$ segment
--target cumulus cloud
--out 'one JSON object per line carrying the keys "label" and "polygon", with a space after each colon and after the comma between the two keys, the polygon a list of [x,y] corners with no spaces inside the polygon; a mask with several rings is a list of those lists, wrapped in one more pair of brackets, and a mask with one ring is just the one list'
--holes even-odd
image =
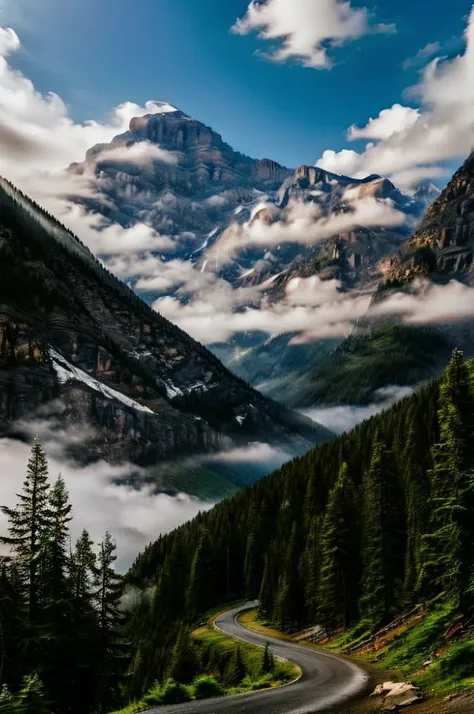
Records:
{"label": "cumulus cloud", "polygon": [[[149,486],[138,489],[131,486],[127,481],[130,475],[138,470],[130,465],[112,466],[104,462],[98,462],[86,467],[79,467],[65,458],[56,438],[54,442],[45,441],[44,445],[49,459],[49,472],[53,482],[60,472],[66,482],[74,509],[71,529],[73,541],[79,536],[83,528],[87,528],[95,542],[99,542],[107,528],[118,543],[118,568],[123,571],[131,565],[139,551],[162,533],[168,532],[195,516],[200,511],[208,510],[213,504],[200,502],[184,494],[174,497],[156,492]],[[0,504],[14,506],[23,481],[30,448],[27,444],[9,439],[0,439],[0,462],[2,466],[2,478],[0,486]],[[0,533],[6,533],[7,523],[5,516],[0,514]],[[68,434],[67,439],[74,438],[74,435]]]}
{"label": "cumulus cloud", "polygon": [[[342,171],[356,177],[362,177],[374,173],[406,180],[408,189],[412,179],[432,177],[442,171],[444,161],[464,158],[474,146],[474,85],[472,78],[474,71],[474,7],[470,15],[465,33],[465,47],[463,53],[450,59],[441,57],[433,59],[423,71],[417,85],[407,90],[407,97],[419,104],[419,108],[414,110],[400,105],[381,111],[377,119],[371,119],[362,130],[349,130],[349,138],[359,138],[363,135],[375,139],[361,152],[344,149],[340,151],[326,150],[317,162],[317,166],[338,173]],[[400,121],[399,128],[392,132],[397,123],[392,121],[396,115]],[[414,112],[418,113],[416,120]]]}
{"label": "cumulus cloud", "polygon": [[340,434],[350,431],[358,424],[374,416],[401,399],[411,395],[414,390],[410,387],[401,387],[394,385],[379,389],[375,393],[375,397],[379,399],[372,404],[364,406],[344,405],[329,407],[312,408],[301,411],[303,414],[320,423],[335,433]]}
{"label": "cumulus cloud", "polygon": [[395,32],[396,28],[392,25],[374,23],[366,7],[354,8],[350,1],[334,0],[267,0],[263,2],[251,1],[244,16],[236,21],[232,31],[243,36],[256,31],[261,39],[274,43],[267,56],[278,63],[294,59],[304,66],[316,69],[329,69],[334,63],[329,51],[369,34],[379,33],[388,34]]}
{"label": "cumulus cloud", "polygon": [[398,104],[394,104],[391,108],[382,110],[376,118],[370,118],[366,126],[360,128],[354,125],[348,130],[348,140],[355,140],[364,138],[368,139],[383,140],[390,138],[393,134],[410,128],[417,122],[420,116],[418,109],[414,109]]}

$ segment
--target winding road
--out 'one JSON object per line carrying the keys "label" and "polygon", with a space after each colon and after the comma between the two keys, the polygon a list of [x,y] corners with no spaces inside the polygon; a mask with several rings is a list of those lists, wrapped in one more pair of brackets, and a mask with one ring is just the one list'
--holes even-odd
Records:
{"label": "winding road", "polygon": [[216,619],[216,627],[235,638],[258,645],[263,646],[268,642],[274,655],[291,661],[300,667],[303,675],[295,682],[276,688],[259,692],[192,702],[149,710],[146,714],[311,714],[328,710],[336,705],[345,703],[353,697],[362,692],[368,685],[368,676],[366,672],[351,662],[333,655],[322,653],[292,642],[267,637],[245,628],[237,622],[236,618],[242,611],[255,607],[256,603],[247,603],[246,605],[226,612]]}

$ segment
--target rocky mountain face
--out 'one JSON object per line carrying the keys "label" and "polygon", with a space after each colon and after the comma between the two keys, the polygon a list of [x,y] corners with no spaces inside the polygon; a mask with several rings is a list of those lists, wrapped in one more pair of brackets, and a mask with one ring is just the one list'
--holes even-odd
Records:
{"label": "rocky mountain face", "polygon": [[157,313],[107,271],[76,237],[4,180],[0,180],[0,436],[19,434],[34,420],[48,420],[53,427],[81,426],[84,436],[80,444],[70,444],[71,454],[85,462],[103,458],[112,462],[129,462],[145,468],[189,456],[213,453],[259,441],[281,446],[294,454],[331,435],[325,429],[272,402],[228,371],[215,356]]}
{"label": "rocky mountain face", "polygon": [[[295,170],[286,168],[269,159],[256,160],[236,152],[213,130],[180,111],[166,105],[164,112],[133,119],[127,132],[114,138],[110,144],[95,146],[88,151],[85,160],[70,167],[70,172],[93,177],[96,199],[74,198],[89,210],[127,228],[141,221],[173,239],[173,248],[159,255],[163,261],[177,259],[189,261],[197,271],[214,274],[234,288],[266,285],[260,294],[267,305],[282,298],[289,282],[296,277],[319,276],[322,280],[337,279],[343,290],[358,288],[374,290],[384,278],[385,262],[397,253],[412,231],[437,187],[422,184],[413,196],[404,195],[388,179],[375,175],[360,180],[334,174],[312,166],[303,165]],[[341,342],[342,338],[321,344],[295,348],[290,334],[274,337],[259,333],[239,333],[228,343],[211,345],[211,349],[235,372],[253,385],[273,385],[269,393],[279,398],[278,381],[294,377],[287,365],[297,365],[303,353],[308,370],[320,362],[321,357]],[[295,209],[301,206],[314,207],[321,217],[351,212],[354,199],[368,199],[388,203],[406,217],[406,223],[394,228],[358,227],[315,241],[285,242],[267,247],[246,242],[247,231],[257,224],[286,227]],[[148,302],[171,293],[164,290],[142,294]],[[182,301],[190,298],[173,288],[172,295]],[[227,245],[237,242],[239,249],[228,254]],[[200,299],[199,290],[192,299]]]}
{"label": "rocky mountain face", "polygon": [[[409,197],[403,194],[389,181],[377,175],[358,180],[336,175],[311,166],[302,166],[296,170],[288,169],[269,159],[253,159],[236,152],[213,130],[178,110],[168,107],[165,112],[132,119],[128,132],[114,138],[111,143],[94,146],[87,153],[85,160],[69,167],[69,171],[80,175],[93,176],[97,199],[74,198],[92,211],[102,214],[106,219],[128,227],[139,221],[147,223],[155,229],[173,237],[175,248],[168,253],[167,258],[179,257],[188,259],[201,269],[214,271],[231,282],[241,278],[243,272],[251,270],[246,283],[251,283],[287,268],[296,259],[312,258],[322,250],[324,258],[334,253],[334,239],[347,246],[347,263],[356,274],[356,279],[381,256],[392,253],[409,236],[409,226],[394,230],[358,230],[315,246],[300,244],[282,245],[275,249],[243,248],[230,264],[210,259],[209,249],[225,242],[227,229],[257,221],[268,222],[283,219],[288,208],[296,202],[312,202],[321,206],[325,212],[344,210],[344,192],[350,189],[362,197],[390,199],[396,208],[415,218],[421,215],[425,205],[422,197]],[[380,236],[379,244],[372,255],[371,250]],[[141,147],[147,154],[147,161],[139,151]]]}
{"label": "rocky mountain face", "polygon": [[[213,130],[180,111],[176,110],[131,119],[129,131],[114,138],[110,144],[96,145],[88,151],[84,162],[71,165],[69,171],[81,175],[93,174],[100,199],[106,199],[106,210],[101,200],[83,201],[90,210],[104,214],[110,220],[128,226],[137,221],[145,221],[158,231],[175,237],[177,254],[196,249],[207,238],[208,234],[228,222],[238,206],[252,203],[267,190],[276,190],[291,172],[273,161],[267,159],[255,160],[236,152]],[[148,160],[139,159],[132,151],[138,147],[148,151]]]}
{"label": "rocky mountain face", "polygon": [[426,212],[419,228],[402,247],[401,252],[389,261],[388,279],[392,282],[407,282],[417,275],[441,274],[448,275],[456,275],[462,278],[464,282],[472,283],[474,246],[474,151],[462,166],[454,175],[447,187],[431,205]]}
{"label": "rocky mountain face", "polygon": [[[441,373],[454,346],[463,349],[468,356],[474,356],[474,320],[467,311],[464,319],[446,320],[429,325],[412,326],[403,324],[397,316],[371,317],[361,320],[350,337],[334,347],[309,370],[300,370],[289,383],[282,382],[277,389],[266,390],[271,394],[278,394],[288,405],[301,406],[332,402],[366,403],[374,400],[377,391],[393,385],[404,386],[416,385]],[[474,280],[474,151],[442,192],[429,191],[437,196],[426,211],[419,227],[400,248],[396,254],[381,261],[378,266],[383,278],[374,295],[373,304],[382,304],[396,292],[406,292],[416,296],[419,289],[417,279],[427,280],[436,286],[444,286],[452,279],[472,287]]]}

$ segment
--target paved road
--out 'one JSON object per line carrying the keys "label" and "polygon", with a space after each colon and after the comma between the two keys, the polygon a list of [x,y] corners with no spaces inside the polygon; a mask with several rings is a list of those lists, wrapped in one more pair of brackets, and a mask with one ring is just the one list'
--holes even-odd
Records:
{"label": "paved road", "polygon": [[292,661],[302,669],[302,675],[298,681],[281,687],[254,693],[193,702],[150,710],[149,714],[311,714],[324,711],[340,703],[344,703],[365,689],[368,684],[368,675],[357,665],[332,655],[315,651],[295,643],[266,637],[245,628],[237,623],[236,616],[243,610],[253,607],[255,603],[248,604],[225,613],[216,619],[216,626],[234,637],[262,646],[268,641],[271,650],[275,655]]}

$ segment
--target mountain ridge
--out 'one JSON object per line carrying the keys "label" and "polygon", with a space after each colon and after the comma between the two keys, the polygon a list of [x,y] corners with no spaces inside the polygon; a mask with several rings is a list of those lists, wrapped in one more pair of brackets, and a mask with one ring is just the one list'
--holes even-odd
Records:
{"label": "mountain ridge", "polygon": [[140,466],[150,466],[166,459],[196,453],[210,453],[258,441],[283,444],[304,451],[313,439],[326,438],[331,433],[269,401],[232,374],[208,350],[157,313],[100,264],[90,251],[71,233],[3,179],[0,183],[0,324],[0,413],[3,435],[8,434],[16,422],[30,419],[35,410],[62,400],[61,408],[52,406],[54,419],[71,424],[91,422],[95,427],[87,459],[127,460]]}

